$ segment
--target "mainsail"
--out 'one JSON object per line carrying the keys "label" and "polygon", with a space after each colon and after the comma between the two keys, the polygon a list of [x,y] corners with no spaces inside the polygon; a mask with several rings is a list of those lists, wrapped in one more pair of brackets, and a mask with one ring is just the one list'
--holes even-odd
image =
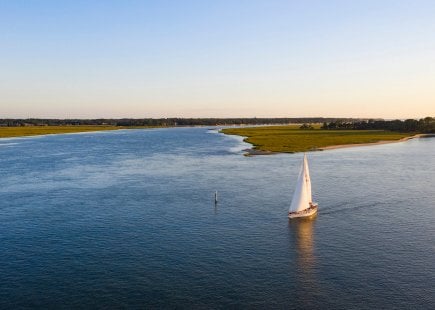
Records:
{"label": "mainsail", "polygon": [[310,203],[312,202],[311,183],[306,155],[304,155],[303,163],[299,174],[296,187],[290,207],[288,212],[298,212],[306,209],[310,207]]}

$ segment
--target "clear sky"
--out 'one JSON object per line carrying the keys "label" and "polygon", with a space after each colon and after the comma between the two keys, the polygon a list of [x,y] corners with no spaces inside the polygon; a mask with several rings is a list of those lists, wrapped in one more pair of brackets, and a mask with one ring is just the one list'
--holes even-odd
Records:
{"label": "clear sky", "polygon": [[110,0],[75,1],[0,0],[0,117],[54,117],[58,118],[137,117],[309,117],[314,116],[343,117],[415,118],[435,115],[435,1],[409,0],[326,0],[313,1],[237,0],[156,1]]}

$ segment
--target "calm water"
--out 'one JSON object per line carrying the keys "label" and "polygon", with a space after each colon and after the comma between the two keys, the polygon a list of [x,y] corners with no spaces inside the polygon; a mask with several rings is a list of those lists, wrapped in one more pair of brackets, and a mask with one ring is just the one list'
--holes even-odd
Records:
{"label": "calm water", "polygon": [[[43,308],[140,308],[225,308],[376,309],[384,308],[435,309],[435,139],[418,139],[403,143],[320,152],[309,154],[315,200],[319,202],[319,214],[315,220],[289,222],[286,215],[302,158],[301,154],[268,156],[248,158],[240,155],[244,146],[239,139],[218,134],[203,128],[183,128],[90,133],[0,140],[0,308],[38,307]],[[214,190],[219,190],[220,201],[215,209],[213,198]]]}

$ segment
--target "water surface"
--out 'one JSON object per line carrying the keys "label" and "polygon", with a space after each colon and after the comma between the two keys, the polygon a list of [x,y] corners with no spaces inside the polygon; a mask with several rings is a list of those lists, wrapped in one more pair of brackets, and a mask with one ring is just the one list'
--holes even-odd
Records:
{"label": "water surface", "polygon": [[[289,222],[286,215],[302,158],[301,154],[248,157],[240,155],[245,145],[236,137],[224,136],[203,128],[176,128],[73,134],[0,140],[0,307],[80,308],[226,308],[351,309],[398,308],[435,309],[435,186],[435,139],[416,139],[401,143],[309,153],[314,198],[319,204],[319,214],[315,220]],[[219,204],[215,207],[213,201],[215,189],[219,191]]]}

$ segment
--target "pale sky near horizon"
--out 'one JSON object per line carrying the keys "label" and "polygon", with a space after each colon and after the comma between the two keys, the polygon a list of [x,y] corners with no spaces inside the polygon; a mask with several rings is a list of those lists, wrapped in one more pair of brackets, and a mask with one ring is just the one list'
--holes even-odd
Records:
{"label": "pale sky near horizon", "polygon": [[193,117],[346,117],[418,118],[435,115],[435,1],[409,0],[311,1],[244,0],[150,1],[118,0],[72,1],[0,0],[0,118],[46,117],[50,118]]}

